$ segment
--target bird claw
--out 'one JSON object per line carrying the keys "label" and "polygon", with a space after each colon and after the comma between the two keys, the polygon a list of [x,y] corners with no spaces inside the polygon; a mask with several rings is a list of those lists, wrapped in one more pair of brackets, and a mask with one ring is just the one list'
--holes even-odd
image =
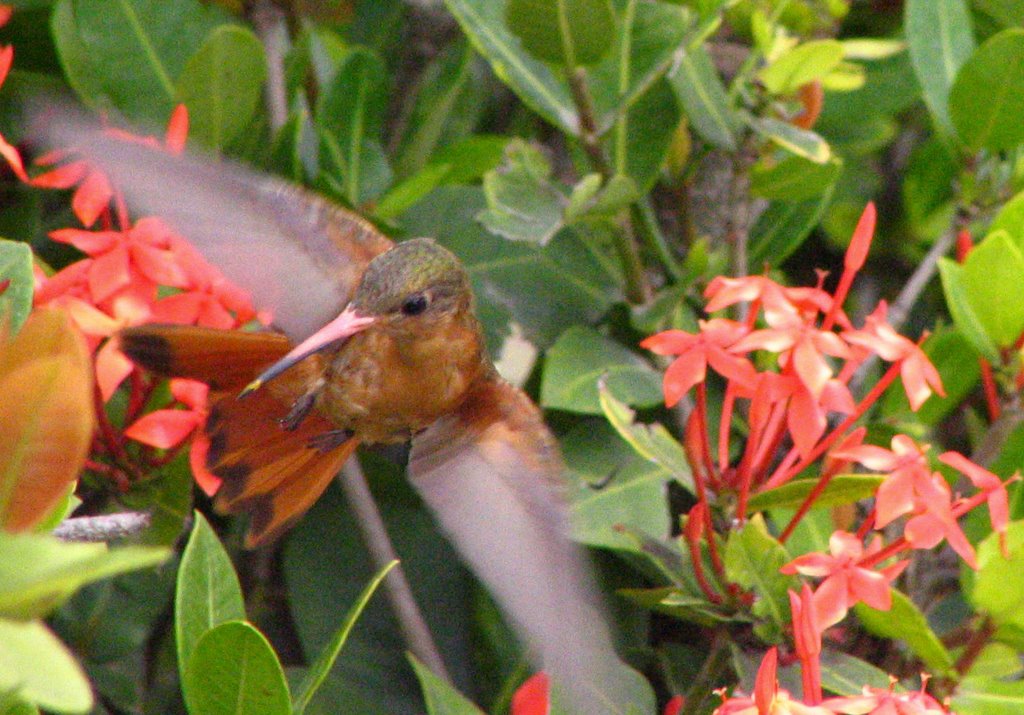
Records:
{"label": "bird claw", "polygon": [[337,429],[324,432],[314,436],[308,440],[307,445],[310,449],[315,449],[322,453],[326,453],[342,445],[352,438],[354,433],[350,430],[342,429]]}
{"label": "bird claw", "polygon": [[288,431],[293,431],[298,428],[303,421],[313,408],[316,397],[316,391],[310,391],[298,398],[293,405],[287,415],[279,420],[281,427]]}

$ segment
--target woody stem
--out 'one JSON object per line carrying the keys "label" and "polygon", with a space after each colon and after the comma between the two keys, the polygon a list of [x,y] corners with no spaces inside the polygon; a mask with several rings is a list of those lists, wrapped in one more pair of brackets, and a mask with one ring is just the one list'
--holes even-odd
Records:
{"label": "woody stem", "polygon": [[[385,592],[410,651],[437,676],[452,683],[442,658],[415,600],[401,563],[389,572],[384,581]],[[387,532],[383,519],[370,490],[364,474],[356,458],[350,458],[343,467],[338,480],[355,515],[356,520],[371,557],[374,570],[378,571],[398,558]]]}

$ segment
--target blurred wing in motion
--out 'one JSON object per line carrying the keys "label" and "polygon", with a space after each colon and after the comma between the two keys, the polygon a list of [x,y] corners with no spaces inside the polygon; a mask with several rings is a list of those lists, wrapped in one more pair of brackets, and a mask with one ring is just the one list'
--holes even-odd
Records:
{"label": "blurred wing in motion", "polygon": [[615,696],[626,666],[616,658],[604,617],[581,553],[569,540],[567,512],[560,488],[562,464],[553,438],[533,403],[517,389],[495,378],[481,382],[458,413],[439,420],[413,439],[409,468],[410,480],[473,570],[478,574],[561,692],[574,713],[585,714],[626,712]]}
{"label": "blurred wing in motion", "polygon": [[36,120],[47,146],[73,147],[108,176],[134,209],[164,218],[231,282],[249,292],[257,308],[271,310],[274,324],[297,343],[334,318],[348,302],[369,260],[393,246],[392,242],[364,219],[292,184],[263,175],[236,164],[189,155],[177,156],[104,134],[68,105],[57,102],[41,108]]}

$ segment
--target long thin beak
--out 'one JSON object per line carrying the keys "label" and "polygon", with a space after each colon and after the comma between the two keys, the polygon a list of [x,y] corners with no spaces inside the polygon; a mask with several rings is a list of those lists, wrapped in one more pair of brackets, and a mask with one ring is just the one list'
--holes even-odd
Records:
{"label": "long thin beak", "polygon": [[266,370],[244,388],[237,397],[242,398],[261,388],[264,384],[276,377],[303,359],[340,341],[344,340],[365,329],[375,321],[374,317],[361,315],[349,304],[339,316],[295,347],[286,355]]}

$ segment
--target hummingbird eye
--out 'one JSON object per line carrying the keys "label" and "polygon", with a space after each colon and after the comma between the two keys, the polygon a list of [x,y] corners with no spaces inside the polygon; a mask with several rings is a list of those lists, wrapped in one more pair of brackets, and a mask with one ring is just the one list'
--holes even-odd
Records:
{"label": "hummingbird eye", "polygon": [[415,316],[423,313],[428,306],[429,301],[426,295],[422,293],[416,293],[404,300],[401,306],[401,312],[407,316]]}

